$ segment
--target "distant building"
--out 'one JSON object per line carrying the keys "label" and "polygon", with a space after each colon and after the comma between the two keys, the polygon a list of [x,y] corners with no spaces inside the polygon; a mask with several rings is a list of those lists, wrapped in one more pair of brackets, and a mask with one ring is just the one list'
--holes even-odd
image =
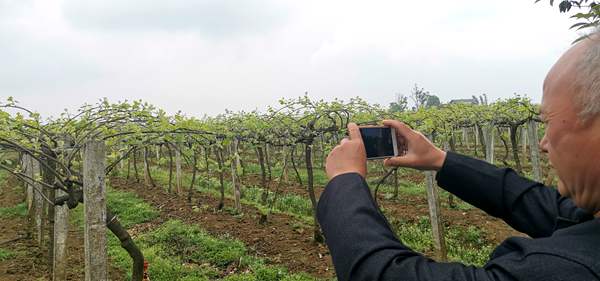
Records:
{"label": "distant building", "polygon": [[476,98],[472,98],[470,99],[454,99],[448,102],[448,104],[471,104],[475,105],[479,104],[479,102]]}

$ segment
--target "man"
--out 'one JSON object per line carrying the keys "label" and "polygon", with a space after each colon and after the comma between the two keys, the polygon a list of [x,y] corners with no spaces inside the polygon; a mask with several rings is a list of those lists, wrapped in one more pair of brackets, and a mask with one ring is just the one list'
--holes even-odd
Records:
{"label": "man", "polygon": [[503,280],[572,280],[577,281],[600,280],[600,58],[600,36],[596,34],[574,46],[561,57],[548,74],[544,84],[541,108],[541,117],[547,128],[540,145],[558,174],[559,180],[558,191],[521,177],[510,169],[501,169],[482,161],[438,149],[422,135],[398,121],[385,120],[383,124],[396,128],[400,145],[408,147],[405,155],[387,159],[384,165],[407,167],[423,170],[437,170],[437,182],[443,188],[493,216],[501,218],[514,228],[531,236],[509,238],[496,248],[489,260],[482,268],[454,263],[438,263],[414,252],[397,239],[374,203],[364,178],[367,172],[365,152],[358,128],[354,123],[348,126],[349,136],[331,151],[327,159],[326,170],[330,181],[321,197],[318,207],[318,217],[326,238],[339,280],[390,280],[407,281],[476,280],[480,281]]}

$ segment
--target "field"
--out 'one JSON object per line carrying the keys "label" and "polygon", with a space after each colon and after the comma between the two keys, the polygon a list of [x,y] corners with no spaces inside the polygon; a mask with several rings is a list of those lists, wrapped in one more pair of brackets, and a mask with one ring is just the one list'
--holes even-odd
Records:
{"label": "field", "polygon": [[[270,109],[265,114],[240,112],[201,119],[181,115],[169,116],[159,109],[141,102],[112,104],[107,101],[82,107],[77,114],[66,114],[53,120],[46,120],[10,101],[0,107],[11,111],[0,111],[0,214],[5,230],[0,235],[0,280],[50,280],[53,273],[60,280],[82,280],[87,269],[95,276],[107,273],[111,280],[140,280],[144,259],[148,264],[147,272],[152,280],[251,280],[270,281],[335,280],[336,276],[326,244],[315,218],[316,204],[328,181],[323,167],[327,154],[344,136],[347,122],[368,123],[372,120],[400,119],[425,134],[438,146],[514,169],[523,175],[551,185],[557,180],[536,146],[544,128],[538,128],[533,113],[536,107],[521,97],[486,105],[458,104],[409,112],[392,112],[356,99],[347,103],[312,101],[306,97],[283,101],[280,109]],[[394,232],[409,247],[433,259],[453,261],[476,266],[484,265],[495,246],[510,236],[521,235],[502,222],[427,182],[425,172],[400,168],[382,183],[381,178],[390,171],[378,160],[369,162],[367,180]],[[107,263],[86,267],[87,250],[100,255],[107,252]],[[438,211],[429,204],[427,190],[439,194]],[[13,113],[20,110],[28,114]]]}
{"label": "field", "polygon": [[[127,171],[123,170],[113,173],[109,181],[108,206],[114,211],[142,250],[150,265],[149,272],[153,280],[330,280],[336,277],[325,244],[314,242],[311,236],[312,227],[311,206],[304,187],[291,180],[282,183],[278,202],[274,205],[266,223],[260,223],[260,217],[269,212],[269,207],[260,203],[260,166],[256,163],[248,163],[240,180],[243,184],[242,213],[234,209],[231,182],[225,181],[225,207],[219,211],[219,178],[200,176],[195,185],[190,204],[186,198],[187,194],[179,195],[167,192],[168,180],[167,167],[154,166],[151,173],[157,186],[152,187],[136,181],[133,175],[127,180]],[[0,280],[46,280],[49,271],[44,247],[38,247],[25,231],[27,223],[23,189],[15,179],[3,172],[0,215],[6,230],[0,234],[0,241],[16,240],[0,245]],[[501,221],[491,217],[456,198],[453,207],[448,206],[448,193],[442,192],[441,197],[449,260],[482,266],[494,247],[508,236],[520,235]],[[404,243],[416,250],[432,256],[434,251],[423,176],[421,172],[405,169],[399,173],[399,195],[393,199],[393,183],[385,183],[379,194],[380,205],[395,231]],[[71,214],[69,274],[71,280],[83,279],[83,214],[80,205]],[[110,271],[113,280],[127,280],[130,275],[131,261],[116,239],[109,234]],[[317,169],[315,173],[316,195],[320,194],[327,180],[322,170]],[[381,171],[381,163],[373,162],[370,166],[372,182]],[[183,186],[191,184],[191,171],[184,171]],[[273,167],[272,174],[281,174],[281,167]],[[301,178],[307,173],[304,169],[300,169]],[[270,185],[278,185],[274,180]]]}

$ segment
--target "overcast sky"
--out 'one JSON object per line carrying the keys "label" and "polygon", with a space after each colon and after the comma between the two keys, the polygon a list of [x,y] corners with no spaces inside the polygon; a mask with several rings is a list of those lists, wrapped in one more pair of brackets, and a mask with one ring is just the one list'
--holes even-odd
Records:
{"label": "overcast sky", "polygon": [[510,97],[515,93],[526,94],[538,102],[545,73],[578,34],[567,29],[573,22],[545,1],[534,5],[533,0],[484,1],[478,0],[385,1],[321,0],[286,1],[282,0],[171,0],[167,1],[117,0],[0,0],[0,97],[14,96],[22,104],[46,115],[56,115],[65,108],[73,110],[85,102],[92,103],[105,96],[113,101],[143,99],[171,112],[181,110],[190,115],[219,114],[227,108],[233,110],[263,109],[283,97],[296,97],[308,91],[311,97],[329,99],[359,96],[372,103],[389,104],[397,93],[408,94],[415,83],[446,101],[487,93],[491,99]]}

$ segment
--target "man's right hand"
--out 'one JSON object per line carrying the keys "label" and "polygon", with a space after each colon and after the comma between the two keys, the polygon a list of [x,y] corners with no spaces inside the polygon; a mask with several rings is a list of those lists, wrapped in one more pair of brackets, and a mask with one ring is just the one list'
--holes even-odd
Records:
{"label": "man's right hand", "polygon": [[390,158],[385,160],[384,165],[389,166],[407,167],[421,170],[440,170],[446,158],[446,152],[438,148],[433,144],[421,133],[412,129],[402,122],[394,120],[384,120],[383,124],[390,127],[395,128],[396,132],[400,156]]}

